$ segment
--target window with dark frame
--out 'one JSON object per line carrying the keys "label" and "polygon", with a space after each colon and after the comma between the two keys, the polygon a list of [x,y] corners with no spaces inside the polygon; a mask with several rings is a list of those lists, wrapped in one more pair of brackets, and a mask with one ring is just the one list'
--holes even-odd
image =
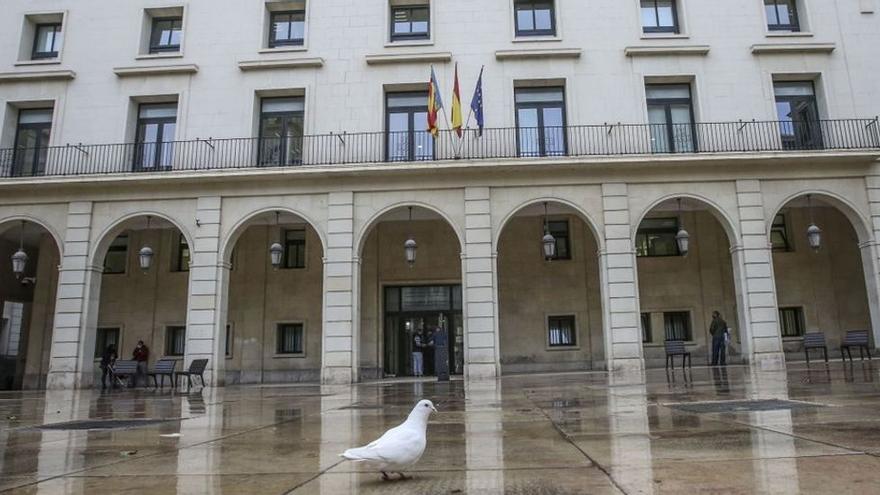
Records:
{"label": "window with dark frame", "polygon": [[270,17],[270,24],[271,26],[268,45],[272,48],[287,46],[301,46],[304,44],[305,26],[305,11],[285,11],[283,12],[271,12]]}
{"label": "window with dark frame", "polygon": [[300,269],[305,268],[306,251],[306,232],[305,228],[298,228],[284,230],[284,249],[282,266],[286,269]]}
{"label": "window with dark frame", "polygon": [[109,345],[115,345],[117,356],[119,356],[120,338],[120,328],[97,328],[96,335],[94,358],[98,359],[102,358],[104,352]]}
{"label": "window with dark frame", "polygon": [[517,146],[519,157],[563,156],[567,154],[566,116],[565,105],[565,91],[563,87],[538,87],[536,88],[515,88],[515,99],[517,135]]}
{"label": "window with dark frame", "polygon": [[35,35],[32,53],[32,60],[49,59],[58,57],[62,39],[62,23],[42,23],[35,26]]}
{"label": "window with dark frame", "polygon": [[531,0],[515,0],[514,4],[516,31],[516,36],[556,36],[555,8],[554,1],[550,0],[539,1]]}
{"label": "window with dark frame", "polygon": [[643,219],[638,228],[636,236],[636,253],[637,257],[657,257],[680,256],[678,246],[675,238],[679,229],[679,220],[675,217],[670,217],[666,218],[647,218]]}
{"label": "window with dark frame", "polygon": [[24,177],[39,176],[45,174],[50,138],[52,129],[53,108],[19,110],[14,143],[12,177]]}
{"label": "window with dark frame", "polygon": [[651,313],[641,313],[640,318],[641,323],[642,339],[642,343],[652,343],[652,332]]}
{"label": "window with dark frame", "polygon": [[803,308],[799,307],[790,307],[788,308],[779,308],[779,318],[782,335],[783,338],[788,337],[802,337],[805,333],[805,325]]}
{"label": "window with dark frame", "polygon": [[434,138],[427,129],[427,110],[428,92],[423,92],[386,93],[386,161],[425,161],[434,159]]}
{"label": "window with dark frame", "polygon": [[114,239],[109,247],[104,260],[104,274],[122,274],[126,273],[128,254],[128,248],[129,238],[127,234],[120,234]]}
{"label": "window with dark frame", "polygon": [[165,356],[185,356],[186,336],[186,326],[169,326],[166,328],[165,351]]}
{"label": "window with dark frame", "polygon": [[150,54],[174,52],[180,51],[180,45],[182,37],[182,17],[167,17],[163,18],[153,18],[152,23],[149,50]]}
{"label": "window with dark frame", "polygon": [[177,102],[172,103],[143,103],[139,105],[135,140],[136,138],[133,168],[135,172],[142,171],[167,170],[171,168],[173,162],[176,125]]}
{"label": "window with dark frame", "polygon": [[304,139],[304,97],[300,96],[293,97],[261,98],[261,104],[259,139],[260,145],[258,163],[262,166],[287,166],[298,165],[302,163]]}
{"label": "window with dark frame", "polygon": [[[568,220],[555,220],[547,222],[548,229],[551,235],[554,237],[556,245],[556,256],[552,259],[557,260],[567,260],[571,259],[569,224]],[[543,255],[543,247],[542,249],[542,257]]]}
{"label": "window with dark frame", "polygon": [[185,237],[182,233],[178,233],[177,238],[173,271],[178,272],[186,272],[190,271],[191,253],[189,246]]}
{"label": "window with dark frame", "polygon": [[303,342],[304,334],[303,324],[299,323],[283,323],[277,325],[276,350],[276,354],[304,354]]}
{"label": "window with dark frame", "polygon": [[786,252],[791,251],[792,247],[789,242],[786,221],[786,215],[783,213],[779,213],[774,218],[771,228],[771,243],[773,251]]}
{"label": "window with dark frame", "polygon": [[681,312],[664,312],[665,340],[670,341],[693,341],[692,335],[690,313],[686,311]]}
{"label": "window with dark frame", "polygon": [[651,136],[652,152],[657,153],[673,153],[692,152],[696,151],[694,115],[690,83],[677,83],[673,84],[646,84],[646,101],[648,112]]}
{"label": "window with dark frame", "polygon": [[563,316],[552,316],[548,317],[548,341],[549,347],[573,347],[577,345],[575,319],[575,315],[565,315]]}
{"label": "window with dark frame", "polygon": [[676,0],[641,0],[641,14],[643,33],[671,33],[678,34],[680,30],[679,26]]}
{"label": "window with dark frame", "polygon": [[764,0],[766,15],[767,15],[768,29],[772,31],[783,31],[796,32],[800,31],[800,25],[797,7],[797,0]]}
{"label": "window with dark frame", "polygon": [[807,81],[780,81],[774,82],[774,92],[783,150],[797,150],[824,149],[824,140],[817,102],[814,81]]}
{"label": "window with dark frame", "polygon": [[409,5],[391,6],[391,41],[414,40],[424,40],[430,38],[430,6],[426,4],[420,5]]}

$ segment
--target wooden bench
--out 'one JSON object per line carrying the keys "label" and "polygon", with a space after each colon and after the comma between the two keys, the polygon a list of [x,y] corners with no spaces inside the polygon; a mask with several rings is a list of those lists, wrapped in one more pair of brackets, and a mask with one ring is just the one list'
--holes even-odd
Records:
{"label": "wooden bench", "polygon": [[810,356],[809,351],[812,349],[822,349],[826,364],[828,361],[828,354],[826,341],[824,333],[818,332],[813,333],[808,333],[804,335],[803,345],[807,364],[810,362]]}
{"label": "wooden bench", "polygon": [[137,366],[138,362],[133,360],[116,360],[110,367],[112,378],[120,385],[125,387],[126,383],[122,378],[127,378],[136,377],[137,373]]}
{"label": "wooden bench", "polygon": [[159,359],[152,370],[148,372],[148,377],[152,377],[155,388],[159,388],[159,384],[156,377],[161,377],[161,386],[164,387],[164,379],[167,375],[172,386],[174,385],[174,377],[177,360],[171,359]]}
{"label": "wooden bench", "polygon": [[[858,330],[854,331],[847,331],[843,342],[840,347],[842,359],[845,363],[847,354],[852,363],[852,356],[851,349],[855,347],[859,349],[860,359],[864,359],[863,350],[867,352],[868,359],[871,360],[871,356],[869,344],[869,336],[867,330]],[[846,350],[846,355],[844,353]]]}
{"label": "wooden bench", "polygon": [[687,362],[689,367],[692,367],[692,360],[691,353],[686,350],[684,341],[665,341],[666,365],[666,369],[668,369],[671,362],[673,370],[674,368],[674,357],[680,355],[682,356],[682,368],[684,368]]}
{"label": "wooden bench", "polygon": [[207,366],[208,359],[197,359],[192,361],[188,370],[186,371],[180,371],[175,373],[175,386],[178,386],[178,380],[180,376],[187,376],[188,388],[192,388],[192,377],[197,376],[200,378],[203,388],[205,384],[203,374]]}

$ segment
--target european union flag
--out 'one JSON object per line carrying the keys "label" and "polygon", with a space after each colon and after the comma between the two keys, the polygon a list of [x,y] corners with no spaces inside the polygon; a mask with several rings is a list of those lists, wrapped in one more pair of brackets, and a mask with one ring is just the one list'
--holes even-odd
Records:
{"label": "european union flag", "polygon": [[484,122],[483,99],[482,82],[483,68],[481,70],[470,106],[471,109],[476,119],[479,129],[479,135],[481,138],[483,134]]}

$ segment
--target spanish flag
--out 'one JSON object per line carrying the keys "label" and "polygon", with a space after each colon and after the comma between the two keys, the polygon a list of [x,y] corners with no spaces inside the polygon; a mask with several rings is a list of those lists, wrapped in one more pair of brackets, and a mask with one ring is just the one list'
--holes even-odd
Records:
{"label": "spanish flag", "polygon": [[462,136],[462,112],[460,96],[458,71],[456,62],[452,108],[452,128],[461,139]]}
{"label": "spanish flag", "polygon": [[438,115],[443,107],[442,99],[433,66],[431,67],[431,79],[429,83],[428,100],[428,112],[427,116],[428,124],[428,131],[436,138],[439,133],[439,120]]}

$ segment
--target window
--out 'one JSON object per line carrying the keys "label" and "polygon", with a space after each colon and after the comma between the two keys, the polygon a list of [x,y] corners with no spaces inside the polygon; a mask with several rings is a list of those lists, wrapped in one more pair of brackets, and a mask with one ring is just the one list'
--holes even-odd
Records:
{"label": "window", "polygon": [[225,355],[227,358],[232,357],[233,344],[232,337],[232,329],[230,324],[227,324],[225,328]]}
{"label": "window", "polygon": [[515,97],[518,153],[520,157],[562,156],[566,155],[567,145],[565,128],[566,122],[564,87],[547,87],[545,88],[519,88],[515,90]]}
{"label": "window", "polygon": [[641,0],[641,14],[643,33],[679,33],[678,13],[677,11],[676,0]]}
{"label": "window", "polygon": [[170,326],[166,329],[165,352],[165,356],[185,356],[186,334],[186,326]]}
{"label": "window", "polygon": [[134,171],[152,171],[171,168],[173,160],[174,145],[173,141],[175,136],[177,103],[161,103],[159,104],[139,104],[134,161]]}
{"label": "window", "polygon": [[286,12],[271,12],[270,23],[271,27],[269,41],[269,47],[272,48],[286,46],[300,46],[304,44],[305,22],[305,11],[290,11]]}
{"label": "window", "polygon": [[798,307],[793,307],[789,308],[779,308],[779,320],[783,338],[788,337],[802,337],[805,332],[804,314],[802,308]]}
{"label": "window", "polygon": [[108,249],[104,262],[104,274],[122,274],[126,272],[127,264],[128,242],[129,238],[127,234],[119,234],[112,242]]}
{"label": "window", "polygon": [[259,162],[260,166],[284,166],[297,165],[302,163],[304,127],[304,97],[285,97],[283,98],[265,98],[261,99]]}
{"label": "window", "polygon": [[299,323],[282,323],[277,326],[276,354],[304,354],[303,340],[304,334],[303,325]]}
{"label": "window", "polygon": [[548,319],[548,342],[550,347],[572,347],[577,345],[575,319],[574,315],[567,315],[565,316],[550,316]]}
{"label": "window", "polygon": [[16,130],[12,175],[18,177],[43,175],[45,172],[48,154],[48,149],[52,126],[53,108],[44,109],[19,109],[18,120]]}
{"label": "window", "polygon": [[641,313],[640,318],[641,323],[642,339],[642,343],[651,343],[653,339],[652,338],[652,330],[651,313]]}
{"label": "window", "polygon": [[62,23],[48,23],[46,24],[37,24],[35,27],[35,36],[32,53],[32,60],[58,58],[62,39]]}
{"label": "window", "polygon": [[695,135],[693,110],[690,84],[647,84],[646,89],[647,103],[653,153],[670,153],[695,152]]}
{"label": "window", "polygon": [[177,236],[175,259],[173,271],[180,272],[186,272],[190,270],[191,254],[186,238],[182,233],[178,233]]}
{"label": "window", "polygon": [[786,223],[786,216],[782,213],[778,213],[775,217],[772,223],[771,230],[771,243],[773,251],[791,251],[791,246],[789,242]]}
{"label": "window", "polygon": [[679,223],[677,218],[646,218],[640,223],[636,237],[636,253],[638,257],[653,257],[676,256],[680,255],[675,237],[679,229]]}
{"label": "window", "polygon": [[516,36],[556,36],[556,31],[555,14],[553,1],[515,0],[514,8],[515,12]]}
{"label": "window", "polygon": [[555,238],[556,246],[556,256],[552,259],[557,260],[566,260],[571,259],[569,228],[569,223],[566,219],[559,221],[549,221],[547,224],[550,234]]}
{"label": "window", "polygon": [[692,339],[690,316],[690,312],[666,312],[664,315],[665,337],[667,341],[691,341]]}
{"label": "window", "polygon": [[785,31],[796,32],[800,31],[797,8],[797,0],[764,0],[765,7],[768,25],[768,29],[772,31]]}
{"label": "window", "polygon": [[298,269],[305,268],[305,259],[306,233],[305,229],[292,229],[284,231],[284,250],[283,267],[290,269]]}
{"label": "window", "polygon": [[391,41],[404,40],[430,39],[430,7],[427,5],[411,5],[407,6],[391,6]]}
{"label": "window", "polygon": [[427,110],[428,92],[409,92],[407,93],[387,93],[386,98],[386,130],[387,138],[386,161],[421,161],[434,159],[434,142],[433,137],[427,129]]}
{"label": "window", "polygon": [[119,355],[120,337],[120,328],[97,328],[94,356],[95,359],[101,359],[106,348],[111,345],[115,346],[117,352],[117,356]]}
{"label": "window", "polygon": [[153,54],[171,52],[179,52],[182,35],[182,17],[168,17],[166,18],[153,18],[149,48],[149,53]]}
{"label": "window", "polygon": [[813,81],[787,81],[773,83],[783,149],[790,150],[823,149],[823,139]]}

